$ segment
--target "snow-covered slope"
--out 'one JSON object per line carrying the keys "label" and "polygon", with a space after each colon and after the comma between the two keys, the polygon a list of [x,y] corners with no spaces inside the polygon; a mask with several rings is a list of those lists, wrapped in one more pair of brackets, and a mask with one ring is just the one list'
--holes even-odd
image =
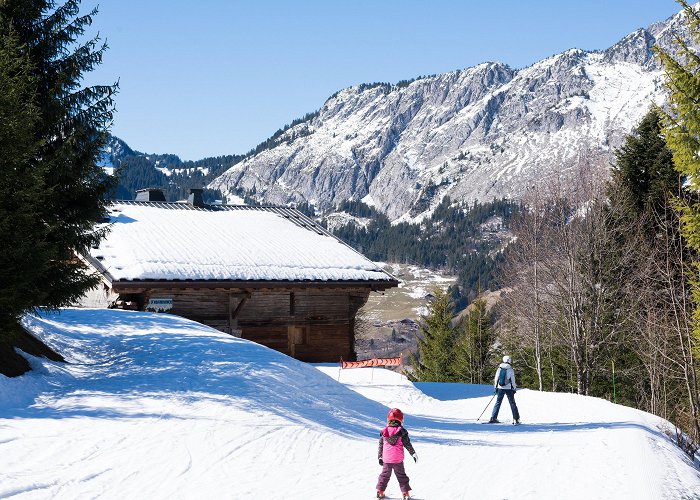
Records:
{"label": "snow-covered slope", "polygon": [[[405,464],[416,497],[435,499],[700,499],[700,473],[663,433],[665,421],[651,415],[594,398],[522,390],[516,395],[525,425],[482,425],[475,420],[490,400],[490,387],[458,384],[412,384],[403,377],[385,369],[343,370],[331,365],[310,366],[266,348],[174,316],[123,311],[67,309],[60,314],[26,318],[28,327],[68,359],[67,365],[31,358],[35,371],[13,380],[0,376],[0,498],[24,499],[127,498],[170,499],[310,499],[314,498],[371,499],[379,470],[376,458],[377,436],[389,407],[398,406],[406,413],[406,424],[420,460]],[[395,498],[399,488],[393,478],[388,491]],[[509,420],[509,409],[505,404],[500,417]]]}
{"label": "snow-covered slope", "polygon": [[673,33],[685,30],[679,15],[635,32],[605,51],[591,52],[572,49],[519,70],[494,62],[396,85],[361,85],[345,89],[328,99],[315,115],[291,128],[274,142],[278,145],[238,163],[209,185],[229,192],[239,188],[254,190],[261,199],[276,203],[307,201],[326,211],[345,199],[369,199],[392,219],[417,217],[416,202],[437,204],[444,195],[467,200],[521,196],[529,186],[543,179],[556,177],[575,182],[577,168],[584,163],[608,169],[616,148],[654,103],[661,103],[664,95],[661,70],[650,49],[655,42],[668,48]]}

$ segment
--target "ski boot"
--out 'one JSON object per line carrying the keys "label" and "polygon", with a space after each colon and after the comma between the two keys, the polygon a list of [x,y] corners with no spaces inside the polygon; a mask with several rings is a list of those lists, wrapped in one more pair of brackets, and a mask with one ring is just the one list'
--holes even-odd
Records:
{"label": "ski boot", "polygon": [[377,490],[376,496],[378,499],[382,499],[386,498],[385,493],[385,492],[381,490]]}
{"label": "ski boot", "polygon": [[403,497],[402,495],[403,500],[410,500],[410,493],[408,492],[403,492]]}

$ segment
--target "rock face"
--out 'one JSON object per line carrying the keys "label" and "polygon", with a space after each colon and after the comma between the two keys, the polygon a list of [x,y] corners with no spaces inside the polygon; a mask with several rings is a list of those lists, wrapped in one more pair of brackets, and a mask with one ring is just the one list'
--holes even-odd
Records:
{"label": "rock face", "polygon": [[275,140],[276,145],[233,166],[208,186],[232,193],[237,189],[253,191],[259,199],[269,203],[309,202],[324,211],[347,199],[363,200],[385,212],[392,220],[417,218],[427,213],[446,195],[456,200],[490,200],[496,197],[520,198],[531,185],[553,177],[566,182],[574,180],[581,165],[608,168],[614,159],[614,151],[653,103],[660,104],[664,100],[663,75],[651,49],[654,44],[670,47],[672,34],[685,31],[680,15],[633,33],[605,51],[594,52],[572,49],[518,71],[495,61],[462,70],[393,85],[386,84],[362,85],[342,90],[328,99],[316,114],[290,128]]}

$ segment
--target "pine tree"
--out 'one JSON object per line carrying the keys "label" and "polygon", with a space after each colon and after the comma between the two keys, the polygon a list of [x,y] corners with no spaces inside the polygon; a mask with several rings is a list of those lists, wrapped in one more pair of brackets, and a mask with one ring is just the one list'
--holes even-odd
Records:
{"label": "pine tree", "polygon": [[[617,255],[629,255],[622,280],[618,302],[626,311],[625,320],[619,327],[621,342],[609,351],[610,363],[616,367],[618,386],[616,397],[618,402],[637,406],[668,418],[658,401],[680,400],[668,397],[679,384],[670,365],[660,368],[669,358],[680,365],[685,356],[679,351],[677,339],[682,338],[678,328],[685,331],[689,317],[687,288],[683,276],[685,269],[677,212],[673,209],[675,194],[682,195],[680,177],[673,164],[672,155],[661,132],[660,110],[652,108],[627,138],[624,144],[616,153],[617,162],[613,168],[608,190],[611,232],[616,230],[615,246]],[[612,373],[597,380],[600,393],[607,386],[612,399]],[[661,371],[665,374],[663,380],[655,375]]]}
{"label": "pine tree", "polygon": [[[697,102],[700,91],[700,56],[691,49],[686,41],[679,37],[676,41],[677,55],[655,46],[656,52],[664,68],[667,88],[669,92],[668,110],[663,113],[663,132],[668,145],[672,152],[675,167],[694,189],[700,189],[700,158],[697,153],[700,149],[700,107]],[[684,233],[689,245],[696,250],[700,250],[700,205],[697,201],[684,203],[681,208]],[[700,15],[683,0],[678,0],[683,7],[691,36],[696,43],[700,43]],[[693,294],[696,304],[700,305],[700,283],[696,276]],[[695,315],[697,336],[700,340],[700,308]]]}
{"label": "pine tree", "polygon": [[455,379],[452,369],[452,363],[455,335],[451,322],[453,317],[453,310],[449,295],[444,291],[440,289],[434,291],[434,298],[428,306],[428,314],[424,316],[420,327],[422,335],[419,337],[418,346],[419,357],[412,356],[413,373],[412,378],[419,381],[450,382]]}
{"label": "pine tree", "polygon": [[[93,229],[105,212],[106,197],[114,183],[97,165],[112,116],[115,85],[81,87],[83,76],[100,63],[106,47],[96,37],[79,44],[96,11],[79,16],[79,0],[69,0],[58,7],[53,0],[6,0],[0,3],[0,38],[3,42],[2,76],[9,85],[14,81],[22,98],[3,95],[3,116],[15,116],[22,124],[3,119],[0,123],[1,134],[6,141],[15,136],[23,138],[13,148],[3,149],[3,156],[12,154],[12,161],[0,163],[0,177],[16,180],[24,189],[16,190],[9,184],[3,183],[3,224],[22,234],[3,240],[0,254],[12,256],[28,246],[37,251],[22,262],[11,258],[2,261],[1,278],[2,310],[0,332],[11,330],[24,313],[43,307],[56,308],[70,304],[97,283],[97,277],[86,274],[86,267],[72,253],[83,252],[100,240],[104,234]],[[34,222],[25,225],[27,218]]]}
{"label": "pine tree", "polygon": [[624,144],[616,153],[617,162],[612,171],[612,185],[624,187],[625,191],[623,201],[629,204],[628,211],[637,215],[645,211],[664,212],[669,203],[670,195],[678,192],[679,176],[673,165],[672,154],[661,132],[660,111],[656,108],[652,108],[644,117],[639,124],[626,139]]}
{"label": "pine tree", "polygon": [[[695,360],[691,357],[684,361],[683,369],[695,439],[700,439],[700,405],[696,361],[700,354],[700,275],[700,262],[696,259],[700,248],[700,203],[698,199],[700,184],[700,111],[698,100],[700,93],[700,55],[688,45],[690,41],[677,37],[674,52],[655,47],[655,51],[663,66],[665,74],[665,83],[668,90],[668,105],[662,115],[663,131],[667,144],[673,154],[673,164],[693,194],[677,201],[681,217],[683,239],[694,257],[692,275],[689,279],[694,309],[692,319],[692,337],[683,341],[682,347],[685,352],[694,351]],[[700,44],[700,14],[684,0],[678,0],[683,7],[689,34],[695,44]]]}
{"label": "pine tree", "polygon": [[[700,55],[690,48],[685,40],[678,38],[676,42],[678,54],[674,55],[657,47],[656,51],[664,67],[667,87],[669,91],[669,102],[668,111],[663,115],[664,133],[669,147],[673,153],[673,159],[676,169],[684,176],[691,187],[696,190],[700,189],[700,158],[697,153],[700,149],[700,107],[697,102],[700,91]],[[685,202],[681,207],[684,236],[691,247],[700,252],[700,202]],[[700,15],[683,0],[678,0],[683,6],[691,36],[696,43],[700,43]],[[693,280],[693,297],[697,308],[694,315],[696,340],[700,341],[700,268],[696,263],[696,271]]]}
{"label": "pine tree", "polygon": [[487,383],[491,375],[492,365],[489,361],[495,339],[495,333],[492,327],[490,314],[487,310],[485,299],[477,299],[470,306],[466,317],[462,324],[461,332],[455,343],[455,354],[453,360],[453,370],[457,380],[473,384]]}
{"label": "pine tree", "polygon": [[36,80],[32,77],[30,59],[21,51],[16,33],[10,30],[0,35],[0,149],[2,156],[0,183],[0,230],[2,245],[0,253],[0,324],[9,332],[8,325],[15,321],[17,312],[34,302],[35,284],[41,276],[39,269],[50,254],[43,239],[47,233],[45,226],[36,216],[43,201],[44,188],[41,168],[26,168],[26,163],[36,156],[40,146],[34,135],[34,129],[40,116],[35,101]]}

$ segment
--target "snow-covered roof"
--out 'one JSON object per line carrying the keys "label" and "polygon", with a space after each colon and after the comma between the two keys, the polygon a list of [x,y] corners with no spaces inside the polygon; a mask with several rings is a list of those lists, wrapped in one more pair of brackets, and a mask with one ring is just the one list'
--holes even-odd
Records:
{"label": "snow-covered roof", "polygon": [[283,207],[257,207],[216,205],[197,207],[184,203],[118,201],[109,206],[109,233],[97,248],[92,248],[87,258],[112,281],[148,280],[281,281],[366,281],[394,287],[396,281],[376,264],[330,234],[313,221],[294,209]]}

